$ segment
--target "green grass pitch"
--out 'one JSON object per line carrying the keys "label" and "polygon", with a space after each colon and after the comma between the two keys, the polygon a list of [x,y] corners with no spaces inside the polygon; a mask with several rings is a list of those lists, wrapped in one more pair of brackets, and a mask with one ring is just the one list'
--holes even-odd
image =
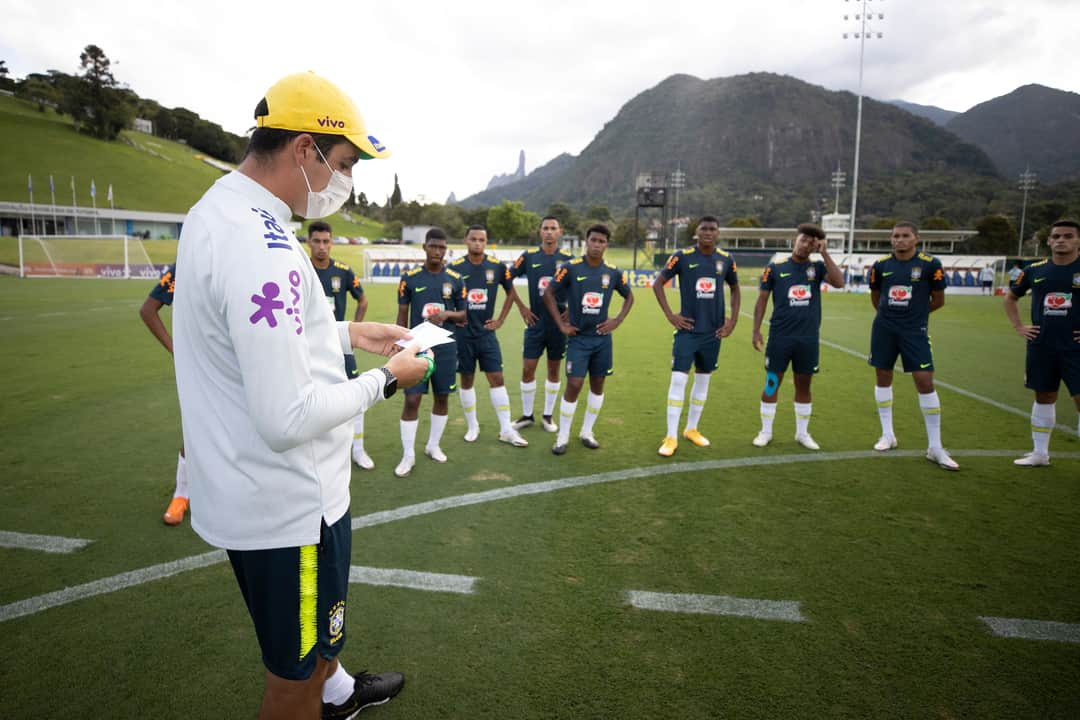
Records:
{"label": "green grass pitch", "polygon": [[[451,461],[441,467],[421,456],[410,478],[397,480],[399,397],[374,409],[367,417],[368,448],[378,467],[352,477],[352,517],[447,497],[600,473],[640,470],[637,477],[470,505],[359,529],[354,534],[353,565],[479,577],[471,596],[357,584],[351,588],[344,661],[349,670],[399,669],[409,678],[400,698],[364,716],[394,718],[1070,718],[1080,717],[1080,644],[996,638],[977,618],[991,616],[1080,623],[1080,449],[1071,399],[1058,403],[1058,421],[1073,431],[1054,431],[1051,468],[1015,470],[1010,460],[1030,449],[1022,344],[1006,322],[998,298],[952,297],[931,320],[938,380],[1022,412],[1020,416],[939,384],[945,441],[963,468],[950,474],[918,457],[896,456],[690,469],[687,463],[796,456],[791,387],[784,383],[772,446],[754,449],[763,358],[751,348],[749,316],[724,343],[701,428],[713,447],[701,450],[684,441],[670,461],[659,457],[670,363],[670,332],[649,291],[638,291],[636,308],[614,338],[616,363],[596,430],[602,449],[589,452],[573,440],[566,457],[551,456],[552,435],[530,427],[525,450],[500,444],[484,378],[477,380],[482,439],[468,447],[456,398],[443,446]],[[150,286],[142,281],[1,280],[0,285],[0,367],[4,381],[0,430],[0,531],[88,538],[90,545],[69,555],[0,548],[0,610],[19,601],[210,551],[189,528],[162,525],[181,437],[171,360],[141,324],[136,312]],[[254,634],[228,565],[220,563],[0,622],[4,718],[226,718],[254,716],[263,673]],[[872,391],[873,373],[862,358],[826,345],[814,387],[813,434],[825,452],[868,451],[879,433]],[[799,601],[806,623],[637,610],[626,599],[629,590]],[[871,309],[866,295],[825,297],[822,338],[862,355],[868,346]],[[924,450],[925,436],[911,380],[897,373],[895,417],[902,450]],[[513,409],[519,411],[521,321],[515,312],[500,333]],[[390,321],[395,313],[392,285],[370,285],[370,319]],[[421,406],[420,444],[426,439],[430,398]],[[743,310],[749,314],[757,291],[746,286]]]}

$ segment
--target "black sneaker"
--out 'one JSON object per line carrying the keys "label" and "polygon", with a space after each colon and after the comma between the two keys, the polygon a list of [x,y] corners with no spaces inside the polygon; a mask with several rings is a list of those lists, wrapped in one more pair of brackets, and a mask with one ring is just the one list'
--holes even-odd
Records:
{"label": "black sneaker", "polygon": [[560,456],[565,454],[567,450],[567,444],[557,444],[552,447],[551,452],[556,455]]}
{"label": "black sneaker", "polygon": [[535,421],[533,415],[523,415],[511,424],[514,430],[520,430],[533,425]]}
{"label": "black sneaker", "polygon": [[322,702],[321,720],[351,720],[364,708],[386,703],[400,692],[404,683],[404,676],[398,672],[385,672],[373,675],[362,671],[354,676],[354,689],[352,695],[341,705]]}

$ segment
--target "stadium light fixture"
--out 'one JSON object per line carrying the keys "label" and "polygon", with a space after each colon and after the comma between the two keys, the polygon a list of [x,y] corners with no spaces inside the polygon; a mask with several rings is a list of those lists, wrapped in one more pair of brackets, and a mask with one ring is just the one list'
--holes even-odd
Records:
{"label": "stadium light fixture", "polygon": [[1017,254],[1022,256],[1022,250],[1024,238],[1024,233],[1026,217],[1026,207],[1029,191],[1033,190],[1037,182],[1037,174],[1032,172],[1029,165],[1026,167],[1025,172],[1020,174],[1018,188],[1023,191],[1023,196],[1021,220],[1019,230],[1018,250]]}

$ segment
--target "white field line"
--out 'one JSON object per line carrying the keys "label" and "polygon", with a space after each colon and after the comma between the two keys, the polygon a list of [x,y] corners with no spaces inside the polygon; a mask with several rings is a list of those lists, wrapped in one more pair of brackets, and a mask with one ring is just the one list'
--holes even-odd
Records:
{"label": "white field line", "polygon": [[381,586],[389,586],[436,592],[445,592],[461,594],[473,594],[477,578],[469,576],[411,571],[399,569],[385,569],[357,566],[350,566],[349,582],[354,583]]}
{"label": "white field line", "polygon": [[[1016,415],[1030,420],[1030,411],[1017,408],[1010,406],[988,397],[981,395],[944,381],[934,377],[934,383],[951,391],[984,403],[1008,413]],[[820,337],[821,344],[861,359],[866,360],[867,356],[866,352],[860,352],[827,340]],[[1073,427],[1058,422],[1054,428],[1070,433],[1075,432]],[[752,315],[740,311],[741,316],[753,319]],[[769,324],[766,319],[765,324]]]}
{"label": "white field line", "polygon": [[0,547],[64,554],[72,553],[88,545],[92,541],[84,539],[56,536],[0,531]]}
{"label": "white field line", "polygon": [[1071,624],[1059,622],[995,617],[980,616],[979,619],[989,627],[994,635],[1007,638],[1056,641],[1080,644],[1080,624]]}
{"label": "white field line", "polygon": [[770,620],[792,622],[808,622],[802,614],[799,601],[781,601],[738,598],[726,596],[691,594],[674,594],[632,590],[627,592],[630,604],[635,607],[641,609],[671,612],[745,617],[763,620]]}
{"label": "white field line", "polygon": [[[830,462],[849,459],[922,457],[925,452],[917,450],[896,450],[884,453],[868,450],[825,453],[806,453],[772,456],[756,456],[687,463],[665,464],[521,485],[482,492],[444,498],[353,518],[352,531],[460,507],[571,488],[638,478],[720,469],[808,462]],[[111,592],[226,561],[226,554],[222,549],[179,560],[148,567],[6,605],[0,606],[0,622],[27,615],[82,599]],[[1016,457],[1019,453],[1014,450],[952,450],[953,457]],[[1080,459],[1080,453],[1055,453],[1054,457],[1062,459]]]}

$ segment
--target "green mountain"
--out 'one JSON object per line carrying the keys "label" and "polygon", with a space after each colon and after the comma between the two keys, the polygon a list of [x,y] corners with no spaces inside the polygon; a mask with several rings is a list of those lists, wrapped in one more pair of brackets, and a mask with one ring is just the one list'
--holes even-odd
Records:
{"label": "green mountain", "polygon": [[1042,181],[1050,183],[1080,178],[1080,94],[1063,91],[1035,84],[1019,87],[1011,93],[980,104],[951,120],[946,127],[962,138],[980,147],[991,157],[999,171],[1012,180],[1029,165]]}
{"label": "green mountain", "polygon": [[[678,166],[686,173],[687,187],[681,194],[680,206],[686,213],[716,212],[726,215],[756,215],[767,223],[789,223],[807,218],[811,210],[832,209],[830,175],[839,166],[849,172],[853,164],[856,97],[851,93],[830,91],[788,76],[757,73],[707,80],[676,74],[627,102],[571,164],[563,160],[560,172],[549,172],[542,182],[531,175],[521,182],[499,188],[501,198],[524,201],[529,209],[542,212],[551,202],[564,202],[579,208],[602,202],[621,213],[633,209],[635,178],[642,172],[671,172]],[[869,213],[927,216],[944,212],[960,193],[967,194],[971,186],[997,182],[994,165],[985,153],[925,119],[879,101],[865,99],[863,115],[860,204]],[[462,203],[491,202],[484,193]]]}
{"label": "green mountain", "polygon": [[887,102],[909,112],[914,115],[926,118],[940,126],[946,126],[950,120],[960,114],[959,112],[945,109],[936,106],[913,103],[897,99],[887,101]]}

